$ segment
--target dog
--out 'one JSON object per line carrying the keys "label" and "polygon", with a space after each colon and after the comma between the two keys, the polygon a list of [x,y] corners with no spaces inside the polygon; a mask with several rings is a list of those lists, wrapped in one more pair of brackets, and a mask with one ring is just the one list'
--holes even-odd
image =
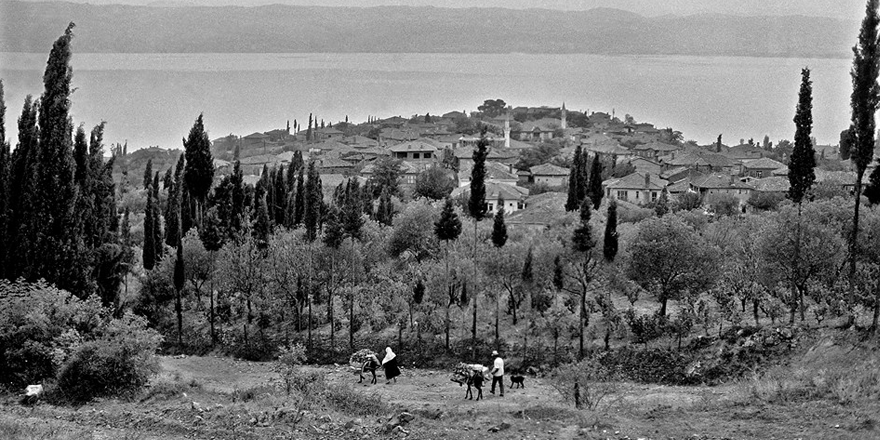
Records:
{"label": "dog", "polygon": [[516,388],[515,384],[516,385],[519,385],[518,388],[524,388],[524,376],[516,374],[512,375],[511,376],[511,383],[510,388]]}

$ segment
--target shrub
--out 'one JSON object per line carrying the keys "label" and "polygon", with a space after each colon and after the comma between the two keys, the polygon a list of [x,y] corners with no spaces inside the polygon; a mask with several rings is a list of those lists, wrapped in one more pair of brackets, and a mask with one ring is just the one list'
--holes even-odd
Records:
{"label": "shrub", "polygon": [[305,347],[301,344],[291,344],[291,345],[279,348],[279,354],[273,366],[274,371],[278,372],[285,387],[287,395],[290,395],[293,384],[294,377],[299,370],[301,365],[307,359]]}
{"label": "shrub", "polygon": [[689,211],[701,207],[702,203],[700,194],[693,192],[688,191],[679,195],[673,204],[673,211],[675,212],[683,210]]}
{"label": "shrub", "polygon": [[720,194],[715,194],[709,197],[708,204],[711,211],[720,216],[732,216],[740,213],[739,200],[731,194],[722,193]]}
{"label": "shrub", "polygon": [[367,394],[356,391],[349,384],[332,384],[328,386],[324,395],[329,405],[335,409],[346,414],[364,416],[373,416],[382,415],[388,412],[388,407],[377,394]]}
{"label": "shrub", "polygon": [[785,195],[780,193],[755,193],[749,197],[747,204],[754,209],[760,211],[767,211],[776,210],[781,202],[785,199]]}
{"label": "shrub", "polygon": [[610,369],[595,359],[585,359],[577,363],[566,364],[555,369],[550,377],[550,383],[558,391],[565,401],[574,403],[576,408],[586,407],[591,410],[596,409],[604,398],[616,392],[619,387],[615,376]]}
{"label": "shrub", "polygon": [[84,343],[75,350],[70,358],[62,367],[58,375],[57,382],[61,394],[70,402],[85,402],[97,397],[132,394],[146,385],[150,377],[158,372],[158,364],[154,354],[162,340],[162,336],[147,327],[145,318],[126,313],[122,318],[110,321],[99,337]]}

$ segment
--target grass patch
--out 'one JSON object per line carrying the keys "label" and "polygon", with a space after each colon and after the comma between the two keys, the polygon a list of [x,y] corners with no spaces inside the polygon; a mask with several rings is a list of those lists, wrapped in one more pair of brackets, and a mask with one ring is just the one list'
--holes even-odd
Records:
{"label": "grass patch", "polygon": [[51,422],[42,421],[38,424],[29,425],[17,420],[10,420],[4,418],[0,420],[0,438],[7,440],[94,440],[93,434],[89,431],[72,428]]}
{"label": "grass patch", "polygon": [[142,402],[150,400],[166,400],[178,397],[184,393],[203,390],[203,387],[201,383],[194,379],[187,382],[180,381],[179,378],[170,380],[166,379],[160,379],[149,386],[144,392],[140,400]]}
{"label": "grass patch", "polygon": [[371,416],[375,416],[382,415],[388,412],[390,408],[387,404],[383,402],[379,396],[375,394],[366,394],[361,392],[355,391],[351,385],[341,384],[330,384],[327,388],[324,394],[326,401],[333,408],[348,415]]}
{"label": "grass patch", "polygon": [[848,366],[832,367],[774,367],[762,374],[756,374],[751,379],[741,382],[740,386],[748,398],[755,399],[770,403],[795,403],[819,399],[827,399],[842,405],[847,405],[866,400],[875,400],[880,398],[880,364],[874,358]]}

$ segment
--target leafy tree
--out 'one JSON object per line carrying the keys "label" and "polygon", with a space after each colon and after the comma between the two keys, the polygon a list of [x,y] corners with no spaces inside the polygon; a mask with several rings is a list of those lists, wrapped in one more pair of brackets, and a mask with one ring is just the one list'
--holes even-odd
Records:
{"label": "leafy tree", "polygon": [[631,258],[627,270],[629,278],[657,297],[661,306],[658,314],[665,317],[668,299],[678,300],[698,294],[709,289],[715,281],[716,253],[697,232],[676,216],[667,215],[662,218],[652,218],[641,222],[630,247]]}
{"label": "leafy tree", "polygon": [[174,269],[174,285],[176,293],[175,300],[175,310],[177,318],[177,326],[178,346],[182,348],[183,346],[182,333],[182,292],[185,282],[185,275],[183,253],[183,246],[181,238],[178,238],[177,249],[177,256]]}
{"label": "leafy tree", "polygon": [[501,115],[505,110],[507,105],[504,100],[500,99],[489,99],[484,101],[482,105],[478,106],[477,110],[481,112],[488,117],[496,117]]}
{"label": "leafy tree", "polygon": [[681,194],[677,197],[673,206],[673,212],[684,211],[690,211],[701,207],[702,203],[700,194],[694,192],[688,191]]}
{"label": "leafy tree", "polygon": [[526,149],[521,152],[520,157],[515,166],[516,169],[521,170],[529,170],[531,167],[547,163],[560,154],[561,146],[553,144],[543,143],[533,148]]}
{"label": "leafy tree", "polygon": [[657,216],[657,217],[661,217],[668,213],[670,209],[669,208],[669,204],[668,195],[667,191],[663,190],[660,196],[654,206],[654,210]]}
{"label": "leafy tree", "polygon": [[417,176],[414,191],[414,196],[419,197],[423,197],[435,200],[439,200],[447,197],[455,187],[455,182],[447,174],[443,168],[434,166],[429,168]]}
{"label": "leafy tree", "polygon": [[815,153],[811,139],[812,123],[812,83],[810,79],[810,71],[807,67],[802,72],[802,81],[799,94],[799,99],[794,120],[796,126],[795,145],[789,163],[789,170],[788,177],[790,184],[788,196],[794,203],[801,204],[805,196],[812,186],[816,179],[814,170],[816,165]]}
{"label": "leafy tree", "polygon": [[196,222],[200,223],[206,199],[214,177],[214,168],[209,139],[203,123],[203,114],[200,114],[191,129],[187,138],[183,140],[186,167],[184,175],[184,180],[189,194],[195,202],[196,208]]}
{"label": "leafy tree", "polygon": [[755,192],[749,197],[747,204],[757,211],[771,211],[776,210],[785,197],[777,193],[759,193]]}
{"label": "leafy tree", "polygon": [[875,205],[880,204],[880,171],[877,171],[880,167],[876,167],[872,172],[869,177],[869,182],[865,189],[864,193],[868,200],[870,204]]}
{"label": "leafy tree", "polygon": [[740,213],[739,200],[734,195],[723,193],[714,194],[708,197],[708,203],[709,209],[717,215],[722,216],[732,216]]}
{"label": "leafy tree", "polygon": [[603,255],[606,261],[613,262],[618,252],[618,243],[619,235],[617,231],[617,202],[613,199],[608,203],[606,225],[604,237],[603,251]]}
{"label": "leafy tree", "polygon": [[[858,43],[853,49],[854,59],[851,71],[853,90],[851,97],[852,116],[849,137],[851,141],[849,150],[851,159],[856,169],[853,224],[849,241],[850,269],[849,273],[850,289],[848,304],[852,304],[853,290],[856,283],[856,256],[858,252],[859,214],[863,175],[873,156],[875,143],[875,117],[880,101],[880,87],[877,82],[880,71],[880,41],[878,41],[878,27],[880,20],[878,13],[878,0],[868,0],[866,6],[866,15],[862,22]],[[850,314],[850,322],[854,321],[854,316]]]}
{"label": "leafy tree", "polygon": [[333,249],[339,249],[343,242],[345,237],[345,230],[339,218],[342,214],[338,208],[332,205],[328,210],[325,222],[323,241],[326,246]]}
{"label": "leafy tree", "polygon": [[602,199],[604,195],[604,191],[602,187],[602,166],[598,152],[594,157],[589,176],[589,181],[586,195],[591,199],[594,209],[598,210],[601,204]]}
{"label": "leafy tree", "polygon": [[370,184],[373,188],[374,192],[374,197],[380,196],[385,189],[390,196],[401,196],[400,191],[399,184],[401,173],[401,161],[393,159],[389,157],[384,157],[376,161],[373,173],[370,179]]}
{"label": "leafy tree", "polygon": [[395,220],[393,230],[388,240],[388,251],[390,256],[396,258],[406,254],[412,257],[415,261],[420,262],[431,257],[438,249],[437,237],[432,232],[431,226],[438,220],[436,211],[426,203],[413,202],[408,204],[406,208]]}

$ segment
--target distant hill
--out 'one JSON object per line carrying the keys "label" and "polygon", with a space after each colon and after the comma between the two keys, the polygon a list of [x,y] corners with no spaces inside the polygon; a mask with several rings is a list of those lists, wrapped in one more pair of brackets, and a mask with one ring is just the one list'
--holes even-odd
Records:
{"label": "distant hill", "polygon": [[320,52],[343,53],[363,52],[398,53],[414,52],[433,53],[560,53],[790,57],[849,57],[858,31],[858,22],[837,19],[799,16],[748,17],[713,14],[648,18],[622,10],[604,8],[581,11],[491,9],[487,8],[457,9],[413,7],[336,8],[274,5],[255,7],[161,7],[0,1],[0,14],[3,18],[0,52],[46,52],[70,20],[77,24],[75,50],[82,52],[156,53],[299,53]]}

